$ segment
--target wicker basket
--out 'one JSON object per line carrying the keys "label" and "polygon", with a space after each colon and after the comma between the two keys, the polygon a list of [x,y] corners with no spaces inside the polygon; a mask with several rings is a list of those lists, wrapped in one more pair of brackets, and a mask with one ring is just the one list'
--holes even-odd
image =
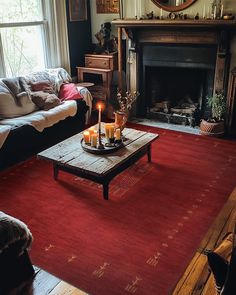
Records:
{"label": "wicker basket", "polygon": [[203,135],[210,136],[219,137],[223,136],[225,132],[225,128],[224,121],[214,122],[209,122],[203,119],[200,124],[200,134]]}

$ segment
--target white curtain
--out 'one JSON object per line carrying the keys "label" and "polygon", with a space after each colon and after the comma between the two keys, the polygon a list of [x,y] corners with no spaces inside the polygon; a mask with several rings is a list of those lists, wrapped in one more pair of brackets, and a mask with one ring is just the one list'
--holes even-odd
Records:
{"label": "white curtain", "polygon": [[44,12],[48,21],[48,27],[46,31],[47,41],[45,45],[49,50],[47,50],[47,61],[48,67],[54,68],[57,67],[62,67],[70,73],[70,63],[69,54],[68,35],[67,27],[66,4],[66,0],[43,0],[43,6]]}

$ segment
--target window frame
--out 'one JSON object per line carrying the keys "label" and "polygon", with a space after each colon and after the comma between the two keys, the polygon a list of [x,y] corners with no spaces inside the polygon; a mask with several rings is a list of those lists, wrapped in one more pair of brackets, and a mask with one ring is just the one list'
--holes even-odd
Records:
{"label": "window frame", "polygon": [[[47,68],[60,67],[64,67],[70,74],[69,49],[68,40],[67,25],[66,8],[64,0],[41,0],[41,4],[43,20],[39,21],[21,22],[0,23],[0,28],[20,27],[35,26],[40,26],[42,34],[43,41],[44,57],[45,65]],[[0,33],[0,77],[6,77],[6,73],[4,61],[3,49],[1,37]]]}

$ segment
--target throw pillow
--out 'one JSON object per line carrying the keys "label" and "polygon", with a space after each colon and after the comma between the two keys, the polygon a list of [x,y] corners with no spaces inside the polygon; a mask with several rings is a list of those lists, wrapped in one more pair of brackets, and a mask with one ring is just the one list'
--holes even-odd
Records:
{"label": "throw pillow", "polygon": [[54,107],[59,105],[61,103],[59,98],[54,94],[49,94],[42,91],[38,91],[36,92],[32,92],[31,94],[31,98],[32,100],[40,109],[47,110],[54,108]]}
{"label": "throw pillow", "polygon": [[82,97],[78,90],[77,89],[74,83],[66,83],[68,84],[64,84],[60,87],[59,96],[59,97],[61,101],[66,100],[73,100],[82,99]]}
{"label": "throw pillow", "polygon": [[52,83],[48,80],[44,80],[36,82],[31,82],[31,89],[33,92],[40,91],[41,91],[52,94],[55,93],[53,87]]}

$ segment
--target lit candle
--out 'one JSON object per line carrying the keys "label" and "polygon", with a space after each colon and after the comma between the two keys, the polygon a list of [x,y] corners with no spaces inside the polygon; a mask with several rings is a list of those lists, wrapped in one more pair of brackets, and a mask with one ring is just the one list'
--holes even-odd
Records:
{"label": "lit candle", "polygon": [[116,129],[115,134],[115,139],[117,140],[121,140],[121,131],[118,127],[118,129]]}
{"label": "lit candle", "polygon": [[101,130],[101,108],[102,108],[100,104],[98,106],[99,113],[98,111],[98,120],[99,130]]}
{"label": "lit candle", "polygon": [[83,136],[85,144],[89,144],[90,142],[90,135],[89,131],[84,131],[83,134]]}
{"label": "lit candle", "polygon": [[160,19],[164,18],[163,17],[163,9],[161,7],[160,12]]}

